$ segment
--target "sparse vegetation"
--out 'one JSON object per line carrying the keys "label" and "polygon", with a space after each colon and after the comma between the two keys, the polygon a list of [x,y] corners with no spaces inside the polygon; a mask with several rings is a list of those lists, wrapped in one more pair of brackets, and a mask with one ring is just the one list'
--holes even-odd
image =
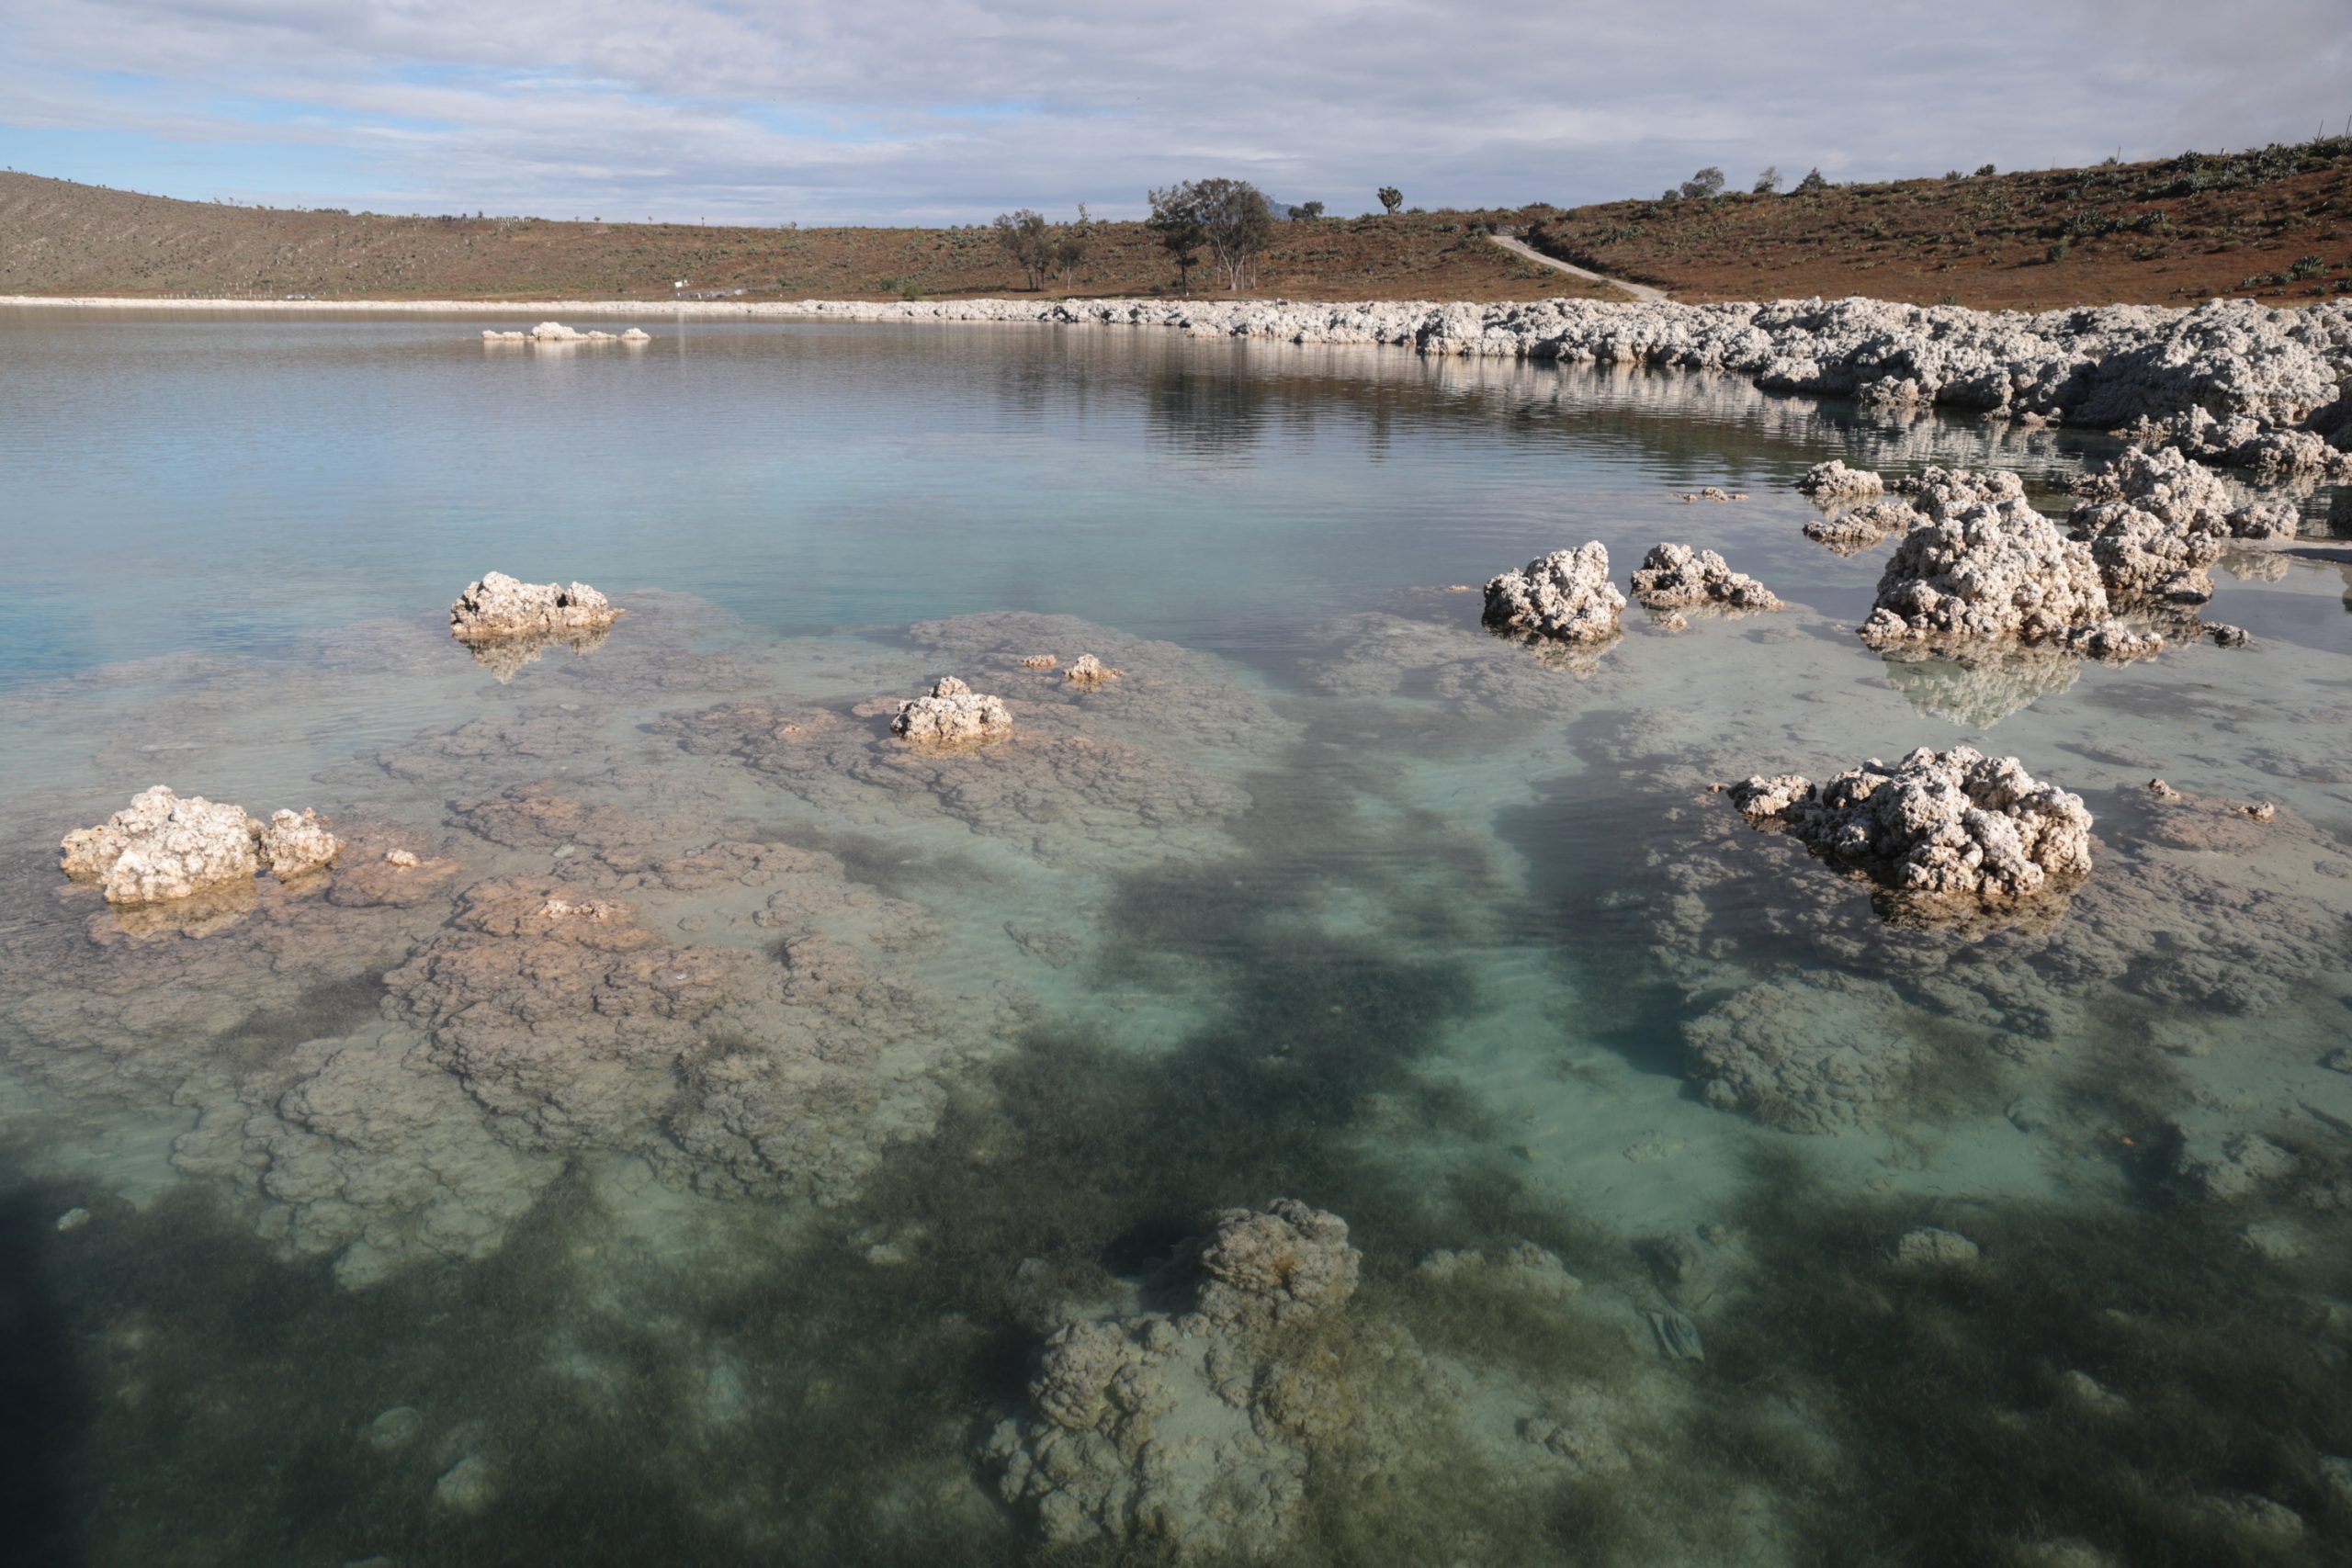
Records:
{"label": "sparse vegetation", "polygon": [[1375,194],[1385,212],[1395,215],[1402,206],[1404,198],[1400,190],[1393,186],[1383,186]]}
{"label": "sparse vegetation", "polygon": [[1042,214],[1033,209],[1024,209],[998,215],[992,225],[1000,246],[1023,270],[1026,287],[1034,292],[1040,288],[1046,270],[1054,261],[1055,244],[1048,224]]}
{"label": "sparse vegetation", "polygon": [[1679,193],[1685,198],[1699,200],[1710,199],[1721,194],[1725,185],[1725,177],[1720,167],[1708,166],[1701,169],[1680,185]]}
{"label": "sparse vegetation", "polygon": [[1751,195],[1765,196],[1779,194],[1782,187],[1782,177],[1776,166],[1768,166],[1757,177],[1751,188]]}
{"label": "sparse vegetation", "polygon": [[1826,190],[1829,186],[1818,167],[1814,167],[1801,179],[1795,188],[1796,194],[1809,194]]}

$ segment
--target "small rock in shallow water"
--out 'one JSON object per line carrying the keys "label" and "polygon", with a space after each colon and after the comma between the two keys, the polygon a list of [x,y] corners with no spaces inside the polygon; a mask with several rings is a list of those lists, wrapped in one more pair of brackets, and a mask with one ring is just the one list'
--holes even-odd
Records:
{"label": "small rock in shallow water", "polygon": [[1943,1269],[1973,1265],[1980,1258],[1980,1248],[1972,1239],[1952,1231],[1920,1225],[1906,1232],[1894,1243],[1894,1260],[1897,1266],[1907,1269]]}
{"label": "small rock in shallow water", "polygon": [[2247,646],[2250,636],[2244,627],[2225,623],[2209,622],[2204,626],[2205,636],[2215,645],[2225,648],[2238,648]]}
{"label": "small rock in shallow water", "polygon": [[1117,678],[1120,672],[1104,667],[1096,656],[1090,653],[1078,656],[1065,674],[1066,681],[1081,684],[1095,684]]}
{"label": "small rock in shallow water", "polygon": [[387,851],[383,857],[384,863],[401,869],[413,868],[420,864],[420,857],[411,851],[400,849]]}
{"label": "small rock in shallow water", "polygon": [[55,1229],[62,1234],[77,1230],[87,1224],[92,1217],[90,1212],[84,1208],[76,1207],[61,1215],[55,1223]]}
{"label": "small rock in shallow water", "polygon": [[376,1417],[365,1430],[364,1438],[369,1448],[379,1452],[392,1452],[405,1447],[420,1435],[424,1426],[424,1419],[419,1410],[402,1404],[388,1409]]}
{"label": "small rock in shallow water", "polygon": [[482,1512],[494,1499],[496,1493],[494,1473],[489,1462],[478,1455],[468,1455],[439,1478],[434,1488],[434,1501],[440,1506],[459,1514],[473,1515]]}

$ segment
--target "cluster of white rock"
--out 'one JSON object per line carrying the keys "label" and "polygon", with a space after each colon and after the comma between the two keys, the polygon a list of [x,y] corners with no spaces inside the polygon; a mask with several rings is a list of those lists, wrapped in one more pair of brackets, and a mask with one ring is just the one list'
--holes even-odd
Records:
{"label": "cluster of white rock", "polygon": [[111,905],[134,906],[184,899],[212,886],[246,884],[264,869],[284,883],[327,866],[341,850],[341,843],[313,809],[276,811],[266,824],[233,804],[211,802],[200,796],[178,797],[168,786],[155,785],[141,793],[103,825],[69,833],[62,842],[62,869],[71,880],[97,884]]}
{"label": "cluster of white rock", "polygon": [[1340,1391],[1324,1387],[1300,1332],[1344,1305],[1356,1289],[1361,1262],[1344,1221],[1294,1200],[1278,1200],[1262,1211],[1227,1210],[1197,1258],[1198,1283],[1192,1309],[1070,1323],[1052,1334],[1030,1391],[1034,1415],[1005,1419],[983,1448],[1006,1503],[1034,1510],[1043,1534],[1055,1545],[1157,1540],[1177,1544],[1186,1555],[1264,1559],[1279,1548],[1304,1506],[1310,1435],[1331,1418],[1317,1409]]}
{"label": "cluster of white rock", "polygon": [[1849,299],[1703,304],[1624,303],[1571,299],[1488,303],[1120,300],[855,302],[813,301],[762,309],[764,313],[896,321],[1012,321],[1166,327],[1203,335],[1407,345],[1427,354],[1514,357],[1563,363],[1727,371],[1765,388],[2109,428],[2203,411],[2218,421],[2250,420],[2256,430],[2337,430],[2331,412],[2352,362],[2352,299],[2283,310],[2243,300],[2217,300],[2188,310],[2128,305],[2025,314]]}
{"label": "cluster of white rock", "polygon": [[1518,633],[1572,644],[1600,643],[1617,637],[1626,596],[1611,582],[1607,548],[1596,540],[1575,548],[1556,550],[1530,561],[1522,570],[1499,574],[1486,583],[1484,619],[1487,625]]}
{"label": "cluster of white rock", "polygon": [[1008,708],[1000,697],[973,693],[967,683],[955,676],[942,677],[926,695],[902,702],[891,722],[891,732],[908,740],[938,743],[961,742],[986,739],[1010,732],[1013,723]]}
{"label": "cluster of white rock", "polygon": [[640,344],[650,341],[650,335],[641,329],[633,326],[617,334],[598,330],[582,332],[557,321],[547,321],[528,332],[486,329],[481,333],[482,341],[495,343],[525,343],[539,344],[615,342]]}
{"label": "cluster of white rock", "polygon": [[2257,421],[2241,416],[2219,420],[2203,407],[2193,407],[2162,419],[2143,419],[2112,434],[2148,447],[2173,446],[2197,460],[2250,470],[2257,482],[2267,484],[2296,480],[2338,481],[2352,478],[2352,451],[2333,446],[2318,426],[2342,434],[2346,406],[2340,399],[2312,420],[2312,429],[2267,429]]}
{"label": "cluster of white rock", "polygon": [[469,585],[450,608],[451,634],[461,641],[471,642],[519,637],[553,637],[605,630],[625,611],[611,604],[605,595],[587,584],[526,583],[497,570]]}
{"label": "cluster of white rock", "polygon": [[1662,543],[1652,547],[1631,580],[1635,597],[1651,609],[1668,609],[1713,604],[1737,609],[1770,610],[1781,608],[1782,602],[1754,577],[1733,570],[1719,553],[1676,543]]}
{"label": "cluster of white rock", "polygon": [[1881,475],[1873,471],[1849,468],[1841,459],[1832,459],[1811,467],[1796,482],[1795,489],[1809,499],[1824,505],[1865,501],[1880,496],[1885,488]]}
{"label": "cluster of white rock", "polygon": [[1876,760],[1836,775],[1817,788],[1803,775],[1755,776],[1731,787],[1732,801],[1750,822],[1776,824],[1838,863],[1863,870],[1889,887],[1927,897],[2004,901],[2024,898],[2070,884],[2089,872],[2091,817],[2079,796],[2031,778],[2016,758],[1989,758],[1964,745],[1942,753],[1922,747],[1891,768]]}

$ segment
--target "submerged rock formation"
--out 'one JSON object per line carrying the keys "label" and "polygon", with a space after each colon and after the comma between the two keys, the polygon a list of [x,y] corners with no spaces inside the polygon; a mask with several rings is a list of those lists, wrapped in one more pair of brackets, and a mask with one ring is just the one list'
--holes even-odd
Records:
{"label": "submerged rock formation", "polygon": [[2161,637],[2132,632],[2113,617],[2101,575],[2091,551],[2018,500],[1971,502],[1914,528],[1903,538],[1882,576],[1873,610],[1859,631],[1875,648],[1981,643],[2053,644],[2104,658],[2152,655],[2162,648]]}
{"label": "submerged rock formation", "polygon": [[1920,514],[1906,502],[1899,499],[1881,498],[1838,510],[1826,516],[1809,519],[1801,529],[1806,536],[1841,555],[1850,555],[1883,542],[1890,534],[1905,532],[1920,522]]}
{"label": "submerged rock formation", "polygon": [[1836,775],[1818,788],[1802,775],[1754,776],[1731,788],[1733,802],[1751,822],[1779,826],[1837,863],[1861,870],[1892,889],[1929,898],[1994,902],[2030,897],[2076,882],[2090,871],[2090,815],[2079,797],[2029,776],[2016,758],[1991,758],[1959,745],[1943,754],[1921,747],[1891,768],[1876,760]]}
{"label": "submerged rock formation", "polygon": [[977,740],[1010,732],[1012,723],[1009,710],[999,697],[972,693],[967,684],[956,677],[942,677],[926,695],[902,702],[890,724],[892,733],[911,741],[948,743]]}
{"label": "submerged rock formation", "polygon": [[1882,476],[1874,471],[1849,468],[1842,459],[1833,459],[1812,467],[1794,484],[1799,492],[1818,503],[1826,504],[1865,501],[1880,496],[1885,488]]}
{"label": "submerged rock formation", "polygon": [[330,863],[342,846],[314,810],[277,811],[266,826],[235,805],[209,801],[200,796],[180,797],[164,785],[144,790],[105,824],[67,834],[62,844],[63,871],[71,880],[97,884],[111,905],[134,906],[186,899],[206,889],[246,884],[264,868],[284,882]]}
{"label": "submerged rock formation", "polygon": [[1306,1334],[1317,1318],[1340,1311],[1355,1290],[1361,1259],[1343,1221],[1293,1200],[1278,1200],[1262,1212],[1227,1210],[1198,1255],[1191,1308],[1066,1325],[1050,1337],[1031,1390],[1033,1416],[1004,1419],[983,1449],[1007,1503],[1034,1510],[1041,1531],[1054,1545],[1162,1540],[1184,1555],[1266,1557],[1277,1552],[1303,1513],[1311,1437],[1340,1421],[1342,1390]]}
{"label": "submerged rock formation", "polygon": [[1712,604],[1736,609],[1766,610],[1781,609],[1782,602],[1753,577],[1734,571],[1720,554],[1676,543],[1663,543],[1652,547],[1631,580],[1635,597],[1647,607],[1664,609]]}
{"label": "submerged rock formation", "polygon": [[1577,645],[1601,642],[1618,636],[1625,597],[1611,581],[1607,549],[1599,541],[1591,541],[1574,549],[1560,549],[1530,561],[1522,570],[1498,575],[1486,584],[1484,618],[1487,626]]}
{"label": "submerged rock formation", "polygon": [[2025,492],[2021,476],[2010,470],[1999,469],[1981,471],[1948,469],[1934,465],[1897,481],[1893,490],[1924,517],[1939,521],[1954,516],[1964,508],[1980,504],[2024,503]]}
{"label": "submerged rock formation", "polygon": [[1104,667],[1094,654],[1080,654],[1063,675],[1066,681],[1082,685],[1092,685],[1118,678],[1120,671]]}
{"label": "submerged rock formation", "polygon": [[494,570],[469,586],[450,607],[451,634],[462,642],[535,637],[552,638],[569,634],[605,631],[624,611],[611,604],[603,594],[586,584],[528,583]]}
{"label": "submerged rock formation", "polygon": [[2109,468],[2080,478],[2072,488],[2081,500],[2068,518],[2071,536],[2089,545],[2111,595],[2123,599],[2149,599],[2200,604],[2214,592],[2207,570],[2233,539],[2265,540],[2292,535],[2297,519],[2292,504],[2274,501],[2238,504],[2226,484],[2174,446],[2154,451],[2135,446],[2122,453]]}

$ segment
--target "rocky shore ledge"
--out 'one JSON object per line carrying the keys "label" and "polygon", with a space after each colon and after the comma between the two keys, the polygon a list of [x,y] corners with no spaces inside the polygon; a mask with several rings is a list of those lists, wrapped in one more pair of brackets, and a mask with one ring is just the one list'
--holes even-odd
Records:
{"label": "rocky shore ledge", "polygon": [[910,322],[995,322],[1161,327],[1200,335],[1303,343],[1396,344],[1429,354],[1721,371],[1746,377],[1763,388],[2107,428],[2173,421],[2165,428],[2213,433],[2205,461],[2260,462],[2267,431],[2303,430],[2340,449],[2352,449],[2352,401],[2339,399],[2340,382],[2352,373],[2352,299],[2287,310],[2228,299],[2186,310],[2136,305],[2073,308],[2033,314],[1895,304],[1860,298],[1703,304],[1603,302],[1561,299],[1497,304],[1182,299],[693,302],[235,302],[7,297],[0,305],[311,311],[353,310],[521,315],[560,309],[575,316],[823,319]]}

